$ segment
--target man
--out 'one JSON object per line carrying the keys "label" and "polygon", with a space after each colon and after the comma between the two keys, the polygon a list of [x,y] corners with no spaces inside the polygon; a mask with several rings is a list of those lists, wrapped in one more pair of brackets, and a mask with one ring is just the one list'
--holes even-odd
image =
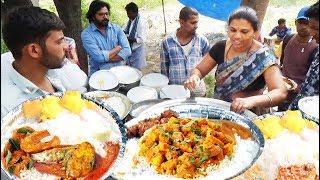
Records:
{"label": "man", "polygon": [[28,99],[59,91],[66,91],[59,79],[51,78],[46,75],[49,69],[56,69],[60,68],[64,65],[64,61],[67,49],[67,45],[62,31],[65,27],[64,23],[53,13],[38,7],[21,7],[12,11],[5,19],[2,27],[3,39],[7,46],[14,56],[14,60],[8,71],[8,78],[2,79],[1,84],[1,118],[16,106]]}
{"label": "man", "polygon": [[[204,55],[209,51],[209,45],[208,41],[205,37],[196,33],[197,26],[198,28],[199,15],[196,9],[188,7],[185,7],[180,10],[179,19],[180,27],[173,34],[168,36],[162,41],[160,58],[161,64],[161,73],[165,75],[169,78],[169,84],[174,84],[183,85],[184,81],[188,78],[191,72],[198,64],[201,60]],[[194,92],[200,96],[204,96],[205,92],[205,85],[202,80],[199,86],[198,92]]]}
{"label": "man", "polygon": [[127,37],[131,47],[132,53],[132,55],[128,57],[127,64],[130,66],[136,68],[140,70],[147,65],[145,53],[144,43],[146,40],[146,28],[145,24],[142,20],[141,17],[138,12],[138,7],[135,3],[131,2],[132,3],[127,4],[125,8],[129,19],[128,23],[126,23],[124,27],[124,31]]}
{"label": "man", "polygon": [[286,26],[286,20],[284,18],[280,18],[278,21],[278,26],[274,27],[272,30],[269,34],[269,36],[277,35],[277,39],[274,41],[278,44],[280,41],[284,40],[283,39],[286,35],[291,33],[291,29],[287,27]]}
{"label": "man", "polygon": [[[298,109],[298,101],[302,98],[308,96],[312,96],[319,95],[319,46],[317,49],[317,53],[315,54],[312,62],[305,79],[297,96],[294,100],[290,105],[289,109]],[[305,12],[305,17],[306,15],[309,19],[309,28],[311,36],[315,39],[318,44],[319,42],[319,1],[314,4]]]}
{"label": "man", "polygon": [[304,15],[305,11],[311,6],[307,6],[302,8],[299,12],[295,22],[296,26],[297,34],[293,35],[288,35],[284,38],[281,56],[280,61],[280,65],[282,65],[282,72],[283,76],[293,80],[298,85],[296,89],[292,91],[288,91],[287,98],[285,102],[278,106],[279,110],[283,111],[287,110],[288,107],[299,91],[302,84],[304,80],[318,46],[318,45],[314,39],[313,41],[309,31],[309,19]]}
{"label": "man", "polygon": [[109,69],[113,67],[122,65],[122,60],[126,61],[131,54],[130,46],[126,36],[121,28],[115,24],[109,23],[110,7],[108,3],[98,0],[94,0],[90,5],[86,16],[90,23],[89,27],[88,27],[82,32],[81,37],[83,45],[87,52],[89,56],[90,70],[90,75],[99,70],[104,69]]}

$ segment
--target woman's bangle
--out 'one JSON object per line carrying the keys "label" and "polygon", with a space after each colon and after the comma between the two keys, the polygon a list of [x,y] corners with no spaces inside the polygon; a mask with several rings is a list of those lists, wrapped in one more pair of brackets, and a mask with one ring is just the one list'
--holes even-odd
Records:
{"label": "woman's bangle", "polygon": [[266,95],[268,97],[269,101],[269,107],[272,107],[272,98],[267,94],[263,94]]}

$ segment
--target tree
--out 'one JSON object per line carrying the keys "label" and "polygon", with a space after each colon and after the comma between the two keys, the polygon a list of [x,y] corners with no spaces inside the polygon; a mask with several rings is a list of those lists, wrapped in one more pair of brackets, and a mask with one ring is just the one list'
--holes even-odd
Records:
{"label": "tree", "polygon": [[2,2],[1,0],[1,21],[2,23],[3,19],[9,10],[17,6],[31,6],[33,5],[31,1],[32,0],[5,0]]}
{"label": "tree", "polygon": [[53,0],[60,18],[62,19],[66,26],[66,28],[64,31],[65,36],[75,39],[76,44],[77,48],[77,52],[81,67],[82,70],[87,74],[88,74],[88,60],[86,52],[82,45],[81,36],[82,27],[81,22],[81,0]]}
{"label": "tree", "polygon": [[255,10],[256,10],[259,21],[260,22],[259,25],[258,29],[260,30],[262,24],[264,19],[269,2],[269,0],[241,0],[241,5],[249,6],[250,7],[254,9]]}

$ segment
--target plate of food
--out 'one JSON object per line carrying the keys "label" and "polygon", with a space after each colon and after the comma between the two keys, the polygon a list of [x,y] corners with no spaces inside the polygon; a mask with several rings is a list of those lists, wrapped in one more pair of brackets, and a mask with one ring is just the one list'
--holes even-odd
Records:
{"label": "plate of food", "polygon": [[252,176],[256,179],[318,179],[319,173],[319,128],[318,124],[303,118],[301,112],[298,110],[289,110],[285,112],[277,112],[260,116],[252,121],[259,127],[262,132],[265,139],[265,143],[264,150],[254,165],[240,177],[243,179],[253,179]]}
{"label": "plate of food", "polygon": [[247,170],[255,161],[259,156],[263,150],[264,144],[264,139],[259,129],[249,120],[245,117],[230,111],[214,107],[208,107],[203,110],[196,106],[187,106],[182,105],[175,106],[160,113],[157,111],[156,113],[142,114],[138,117],[126,123],[128,141],[121,168],[116,168],[112,176],[118,179],[143,179],[147,178],[162,179],[229,179],[238,176]]}
{"label": "plate of food", "polygon": [[282,76],[282,78],[284,82],[287,89],[287,90],[292,91],[296,89],[297,87],[297,83],[291,79],[290,79],[287,77]]}
{"label": "plate of food", "polygon": [[119,116],[121,120],[125,119],[131,110],[132,106],[132,104],[128,97],[120,93],[112,91],[90,91],[92,92],[85,93],[85,95],[93,97],[101,101],[107,105],[109,105],[112,109],[116,110],[115,111]]}
{"label": "plate of food", "polygon": [[9,179],[60,179],[64,178],[79,179],[103,179],[108,177],[119,163],[124,154],[125,146],[127,140],[123,124],[119,117],[115,111],[94,98],[82,96],[78,91],[67,91],[64,93],[55,93],[28,100],[16,107],[5,116],[1,122],[1,170]]}

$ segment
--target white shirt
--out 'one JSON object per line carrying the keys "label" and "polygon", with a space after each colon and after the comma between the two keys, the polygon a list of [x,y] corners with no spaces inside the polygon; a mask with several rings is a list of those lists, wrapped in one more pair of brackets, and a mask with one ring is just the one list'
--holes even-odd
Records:
{"label": "white shirt", "polygon": [[[136,43],[135,41],[132,45],[132,48],[133,50],[141,46],[146,41],[147,31],[145,24],[146,24],[142,18],[143,17],[139,16],[139,21],[137,25],[136,33],[134,37],[136,38]],[[133,25],[136,20],[136,17],[131,23],[129,30],[129,32],[131,32]],[[123,30],[125,30],[127,26],[128,22],[123,26]]]}
{"label": "white shirt", "polygon": [[[61,82],[64,87],[68,90],[77,90],[83,93],[87,91],[86,87],[88,83],[88,78],[86,74],[80,69],[78,65],[70,62],[69,60],[65,59],[65,64],[62,68],[58,69],[50,69],[47,74],[47,76],[51,78],[60,79]],[[8,78],[8,74],[13,61],[14,61],[14,58],[11,52],[7,52],[3,54],[1,54],[1,79],[5,79]]]}

